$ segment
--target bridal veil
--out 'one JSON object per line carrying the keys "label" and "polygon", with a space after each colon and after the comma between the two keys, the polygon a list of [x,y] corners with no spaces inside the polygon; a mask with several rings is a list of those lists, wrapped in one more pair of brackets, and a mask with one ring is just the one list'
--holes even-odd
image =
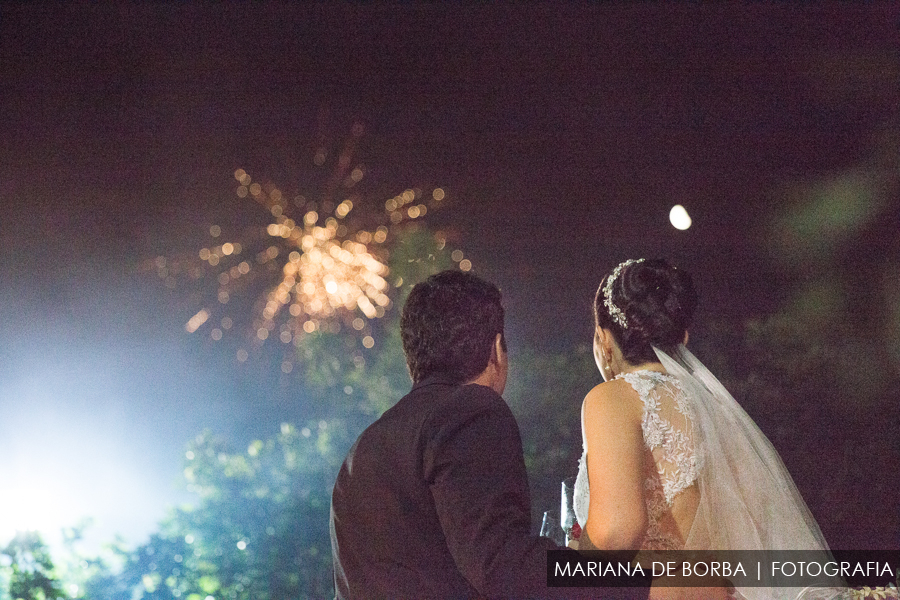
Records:
{"label": "bridal veil", "polygon": [[[826,541],[774,447],[718,379],[682,344],[670,355],[654,347],[657,356],[670,375],[676,376],[682,383],[693,407],[700,502],[692,526],[685,540],[685,550],[810,550],[829,551]],[[749,600],[770,600],[778,598],[797,598],[799,590],[779,588],[738,588],[739,592]]]}

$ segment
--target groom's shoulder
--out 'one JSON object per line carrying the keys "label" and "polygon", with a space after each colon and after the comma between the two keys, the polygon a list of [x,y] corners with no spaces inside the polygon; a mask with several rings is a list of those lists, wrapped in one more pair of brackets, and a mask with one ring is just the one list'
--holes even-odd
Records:
{"label": "groom's shoulder", "polygon": [[514,420],[512,413],[504,399],[491,388],[475,384],[466,385],[432,385],[414,389],[384,414],[380,420],[386,422],[404,422],[417,421],[422,426],[439,425],[468,420],[476,416],[490,413]]}
{"label": "groom's shoulder", "polygon": [[453,385],[439,384],[433,384],[414,388],[385,413],[385,417],[394,413],[421,412],[428,412],[432,413],[444,410],[477,410],[487,408],[509,408],[504,399],[491,388],[476,384],[457,384]]}
{"label": "groom's shoulder", "polygon": [[492,389],[475,384],[461,386],[450,395],[433,404],[426,420],[425,429],[432,432],[438,440],[462,430],[473,431],[483,431],[492,435],[508,432],[518,432],[518,425],[512,412],[503,398]]}
{"label": "groom's shoulder", "polygon": [[436,410],[467,414],[478,413],[486,411],[498,411],[511,414],[509,407],[500,394],[488,387],[476,384],[461,385],[451,394],[435,404]]}

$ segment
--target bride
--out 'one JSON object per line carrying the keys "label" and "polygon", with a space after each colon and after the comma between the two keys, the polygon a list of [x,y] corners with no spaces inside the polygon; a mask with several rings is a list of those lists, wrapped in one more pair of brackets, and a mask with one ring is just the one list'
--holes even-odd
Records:
{"label": "bride", "polygon": [[[583,453],[575,486],[574,510],[582,531],[578,549],[627,550],[829,550],[822,534],[772,445],[717,379],[685,348],[697,298],[690,275],[662,260],[639,259],[622,262],[601,283],[594,302],[594,356],[605,382],[588,392],[582,407]],[[798,591],[774,588],[740,588],[736,591],[747,599],[795,597]],[[650,596],[675,597],[680,592],[673,588],[657,588]]]}

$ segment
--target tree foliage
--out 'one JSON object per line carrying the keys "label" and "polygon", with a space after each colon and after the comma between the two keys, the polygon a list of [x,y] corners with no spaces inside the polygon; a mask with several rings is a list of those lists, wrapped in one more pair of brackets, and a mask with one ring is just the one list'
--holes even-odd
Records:
{"label": "tree foliage", "polygon": [[51,600],[65,596],[48,549],[36,531],[21,531],[0,552],[0,556],[5,558],[1,564],[7,563],[8,595],[13,600]]}
{"label": "tree foliage", "polygon": [[252,441],[244,451],[234,451],[225,441],[205,432],[191,442],[185,454],[184,478],[189,489],[200,497],[198,505],[175,508],[149,541],[130,554],[121,575],[117,597],[160,600],[187,599],[280,600],[290,598],[320,598],[332,595],[330,541],[327,528],[331,484],[343,455],[335,451],[335,440],[347,437],[340,423],[321,420],[299,428],[285,422],[273,439]]}

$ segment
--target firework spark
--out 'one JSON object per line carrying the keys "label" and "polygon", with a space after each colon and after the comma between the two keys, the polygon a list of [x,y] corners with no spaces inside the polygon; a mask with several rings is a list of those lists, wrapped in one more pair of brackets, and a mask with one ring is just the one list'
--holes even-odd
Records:
{"label": "firework spark", "polygon": [[[170,288],[175,288],[180,277],[200,285],[208,301],[185,323],[188,333],[207,331],[213,340],[219,341],[243,319],[222,314],[235,297],[250,294],[259,298],[247,324],[252,344],[257,347],[274,338],[288,347],[301,345],[304,337],[317,331],[337,333],[344,329],[352,330],[366,349],[375,346],[369,321],[382,317],[393,306],[392,292],[403,280],[391,281],[387,245],[404,224],[421,218],[445,199],[446,191],[438,187],[428,194],[410,188],[383,202],[383,212],[379,207],[374,218],[354,217],[365,202],[360,195],[348,191],[365,177],[362,165],[350,169],[352,149],[348,143],[340,157],[330,188],[317,203],[299,194],[290,200],[277,186],[255,182],[244,169],[235,170],[236,197],[257,202],[272,218],[265,227],[256,226],[236,239],[219,243],[223,229],[215,224],[208,231],[217,243],[204,247],[187,259],[170,259],[160,256],[151,265]],[[462,270],[469,270],[472,264],[457,249],[452,256]],[[213,298],[206,282],[212,274],[218,284]],[[291,371],[292,353],[287,352],[282,371]],[[324,162],[325,150],[320,148],[313,161],[319,166]],[[332,201],[336,188],[348,196],[340,202]],[[237,352],[238,361],[246,361],[249,352],[240,347]],[[261,295],[248,291],[263,288]],[[439,247],[445,240],[438,234]]]}
{"label": "firework spark", "polygon": [[264,341],[275,327],[275,320],[286,308],[290,315],[279,334],[282,341],[316,331],[323,320],[339,319],[359,325],[358,319],[380,318],[392,303],[387,293],[389,269],[382,258],[387,253],[381,248],[376,248],[387,240],[389,229],[383,225],[373,231],[359,230],[352,234],[345,222],[353,208],[353,200],[345,199],[335,207],[331,216],[322,220],[314,203],[309,203],[300,223],[286,215],[290,208],[277,188],[268,191],[251,183],[246,171],[239,169],[234,175],[241,184],[237,195],[244,196],[244,188],[258,202],[266,206],[276,219],[266,227],[266,233],[274,243],[256,257],[260,265],[286,253],[281,269],[282,278],[278,284],[268,292],[264,308],[257,320],[257,337]]}

